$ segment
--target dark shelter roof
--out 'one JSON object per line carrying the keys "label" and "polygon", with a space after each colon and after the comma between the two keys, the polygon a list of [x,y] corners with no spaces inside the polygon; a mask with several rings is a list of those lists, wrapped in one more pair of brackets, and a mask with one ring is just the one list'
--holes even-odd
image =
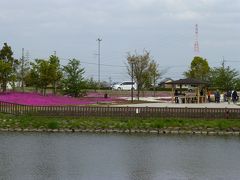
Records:
{"label": "dark shelter roof", "polygon": [[205,81],[200,80],[191,78],[187,78],[185,79],[181,79],[174,81],[166,83],[166,84],[170,84],[183,85],[183,84],[188,85],[208,85],[209,83]]}

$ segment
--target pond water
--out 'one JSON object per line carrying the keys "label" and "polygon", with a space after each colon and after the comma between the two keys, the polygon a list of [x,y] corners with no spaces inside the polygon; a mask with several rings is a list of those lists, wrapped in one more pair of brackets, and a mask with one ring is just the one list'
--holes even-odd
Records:
{"label": "pond water", "polygon": [[67,179],[100,180],[135,180],[184,179],[239,179],[240,175],[240,138],[235,136],[218,136],[162,135],[158,136],[150,135],[103,134],[53,133],[2,133],[0,135],[0,179],[18,180],[43,179],[52,179],[63,180]]}

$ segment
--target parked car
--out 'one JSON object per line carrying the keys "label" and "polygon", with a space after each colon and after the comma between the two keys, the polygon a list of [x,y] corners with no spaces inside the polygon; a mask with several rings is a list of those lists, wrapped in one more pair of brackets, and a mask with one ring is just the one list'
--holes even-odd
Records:
{"label": "parked car", "polygon": [[115,82],[111,84],[111,88],[112,90],[114,86],[121,83],[118,82]]}
{"label": "parked car", "polygon": [[196,90],[198,88],[196,86],[192,85],[188,85],[187,88],[188,92],[192,92]]}
{"label": "parked car", "polygon": [[133,86],[134,91],[135,90],[137,89],[137,86],[135,82],[132,83],[131,81],[125,81],[121,83],[114,84],[112,87],[113,90],[131,90]]}

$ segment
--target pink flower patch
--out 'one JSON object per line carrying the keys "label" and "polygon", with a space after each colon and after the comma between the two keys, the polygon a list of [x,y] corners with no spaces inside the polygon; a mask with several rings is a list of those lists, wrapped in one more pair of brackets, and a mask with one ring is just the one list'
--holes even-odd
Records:
{"label": "pink flower patch", "polygon": [[103,96],[95,97],[90,97],[76,98],[65,96],[57,96],[51,95],[43,96],[39,94],[35,93],[26,93],[14,92],[10,92],[8,93],[0,94],[0,101],[8,102],[13,103],[26,105],[45,106],[52,106],[71,105],[82,105],[95,104],[101,102],[112,102],[113,99],[111,98],[103,98]]}

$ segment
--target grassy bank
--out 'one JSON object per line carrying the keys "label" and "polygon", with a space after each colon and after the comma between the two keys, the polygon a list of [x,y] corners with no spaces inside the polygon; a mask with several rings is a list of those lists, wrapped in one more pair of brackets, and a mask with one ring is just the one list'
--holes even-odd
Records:
{"label": "grassy bank", "polygon": [[212,129],[222,131],[234,130],[240,132],[240,120],[222,120],[220,119],[216,120],[184,119],[162,119],[158,118],[140,119],[133,118],[135,119],[125,118],[127,119],[119,118],[95,118],[91,117],[87,118],[63,118],[43,117],[21,116],[16,116],[5,114],[0,114],[0,128],[5,129],[18,129],[16,128],[25,129],[110,129],[127,130],[131,129],[148,130],[165,129],[170,128],[189,130],[197,129],[198,130]]}

